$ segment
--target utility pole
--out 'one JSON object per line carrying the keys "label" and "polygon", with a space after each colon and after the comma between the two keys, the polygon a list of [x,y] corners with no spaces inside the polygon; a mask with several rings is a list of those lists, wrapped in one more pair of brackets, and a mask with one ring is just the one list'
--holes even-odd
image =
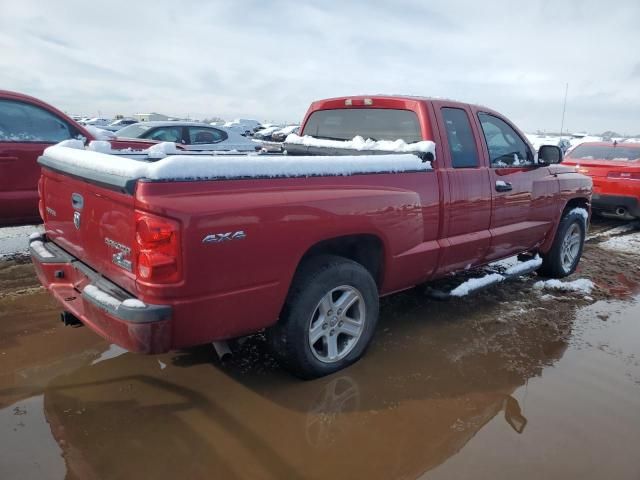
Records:
{"label": "utility pole", "polygon": [[560,136],[562,140],[564,126],[565,114],[566,110],[566,106],[568,90],[568,83],[566,83],[564,99],[561,124],[560,135]]}

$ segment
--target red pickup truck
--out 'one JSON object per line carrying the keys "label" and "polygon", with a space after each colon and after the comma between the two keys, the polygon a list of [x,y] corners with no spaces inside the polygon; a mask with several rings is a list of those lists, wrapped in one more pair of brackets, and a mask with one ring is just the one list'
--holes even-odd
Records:
{"label": "red pickup truck", "polygon": [[172,155],[154,162],[60,146],[50,147],[40,159],[43,173],[39,185],[46,234],[31,239],[31,253],[38,277],[65,309],[65,320],[79,321],[130,351],[154,353],[247,335],[265,329],[276,356],[294,373],[306,379],[332,373],[358,360],[372,339],[378,316],[378,298],[448,274],[524,252],[540,253],[544,275],[560,277],[573,273],[580,258],[590,209],[591,179],[559,164],[563,157],[558,147],[544,146],[536,156],[525,136],[504,117],[486,107],[426,98],[376,96],[336,98],[312,103],[301,127],[301,137],[289,137],[288,156],[212,156]]}
{"label": "red pickup truck", "polygon": [[[44,149],[63,140],[82,137],[89,141],[95,140],[94,136],[84,127],[77,123],[61,111],[42,101],[30,96],[10,91],[0,90],[0,226],[39,222],[37,182],[40,175],[40,168],[36,161]],[[130,140],[115,140],[110,143],[115,148],[145,148],[157,142]]]}

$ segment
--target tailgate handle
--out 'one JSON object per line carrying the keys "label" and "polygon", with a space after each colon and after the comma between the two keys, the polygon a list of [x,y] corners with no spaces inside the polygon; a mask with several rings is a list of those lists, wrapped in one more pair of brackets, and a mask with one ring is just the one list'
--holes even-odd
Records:
{"label": "tailgate handle", "polygon": [[511,191],[512,189],[512,184],[508,182],[500,180],[497,180],[495,186],[496,191],[501,192]]}
{"label": "tailgate handle", "polygon": [[73,193],[71,199],[72,207],[75,209],[80,210],[82,209],[84,205],[84,201],[82,195],[77,193]]}

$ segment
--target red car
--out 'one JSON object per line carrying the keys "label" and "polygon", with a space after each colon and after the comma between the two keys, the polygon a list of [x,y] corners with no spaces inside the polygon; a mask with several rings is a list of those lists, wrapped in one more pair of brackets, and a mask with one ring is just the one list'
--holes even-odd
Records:
{"label": "red car", "polygon": [[275,354],[294,373],[306,378],[330,374],[354,362],[363,354],[374,333],[378,315],[378,297],[409,288],[426,281],[524,252],[540,253],[543,273],[560,278],[574,272],[580,258],[590,209],[591,179],[557,163],[563,158],[558,146],[542,146],[537,159],[525,136],[503,116],[482,106],[423,98],[378,96],[337,98],[313,103],[304,121],[299,143],[302,155],[262,156],[172,156],[152,162],[54,146],[40,160],[43,174],[40,183],[45,235],[31,240],[30,251],[38,277],[63,307],[66,323],[81,322],[130,351],[154,353],[238,337],[266,329]]}
{"label": "red car", "polygon": [[[0,90],[0,226],[39,223],[37,182],[40,175],[40,167],[37,163],[38,158],[46,147],[67,139],[83,137],[88,141],[94,140],[94,136],[83,127],[59,110],[33,97],[15,92]],[[113,148],[144,148],[156,142],[144,141],[119,141],[111,141]]]}
{"label": "red car", "polygon": [[580,173],[590,176],[593,181],[593,187],[592,206],[595,211],[607,215],[612,215],[623,219],[640,218],[640,143],[594,142],[588,142],[579,145],[568,153],[562,164],[575,165]]}

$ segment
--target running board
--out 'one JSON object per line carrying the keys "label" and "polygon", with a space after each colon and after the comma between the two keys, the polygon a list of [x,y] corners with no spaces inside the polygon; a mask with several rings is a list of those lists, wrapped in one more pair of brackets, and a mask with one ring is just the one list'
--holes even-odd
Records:
{"label": "running board", "polygon": [[535,259],[515,265],[506,270],[504,273],[489,273],[482,277],[468,279],[449,291],[427,288],[426,294],[434,299],[443,300],[454,298],[458,298],[472,294],[503,282],[512,280],[533,273],[538,270],[542,262],[540,258],[536,257]]}

